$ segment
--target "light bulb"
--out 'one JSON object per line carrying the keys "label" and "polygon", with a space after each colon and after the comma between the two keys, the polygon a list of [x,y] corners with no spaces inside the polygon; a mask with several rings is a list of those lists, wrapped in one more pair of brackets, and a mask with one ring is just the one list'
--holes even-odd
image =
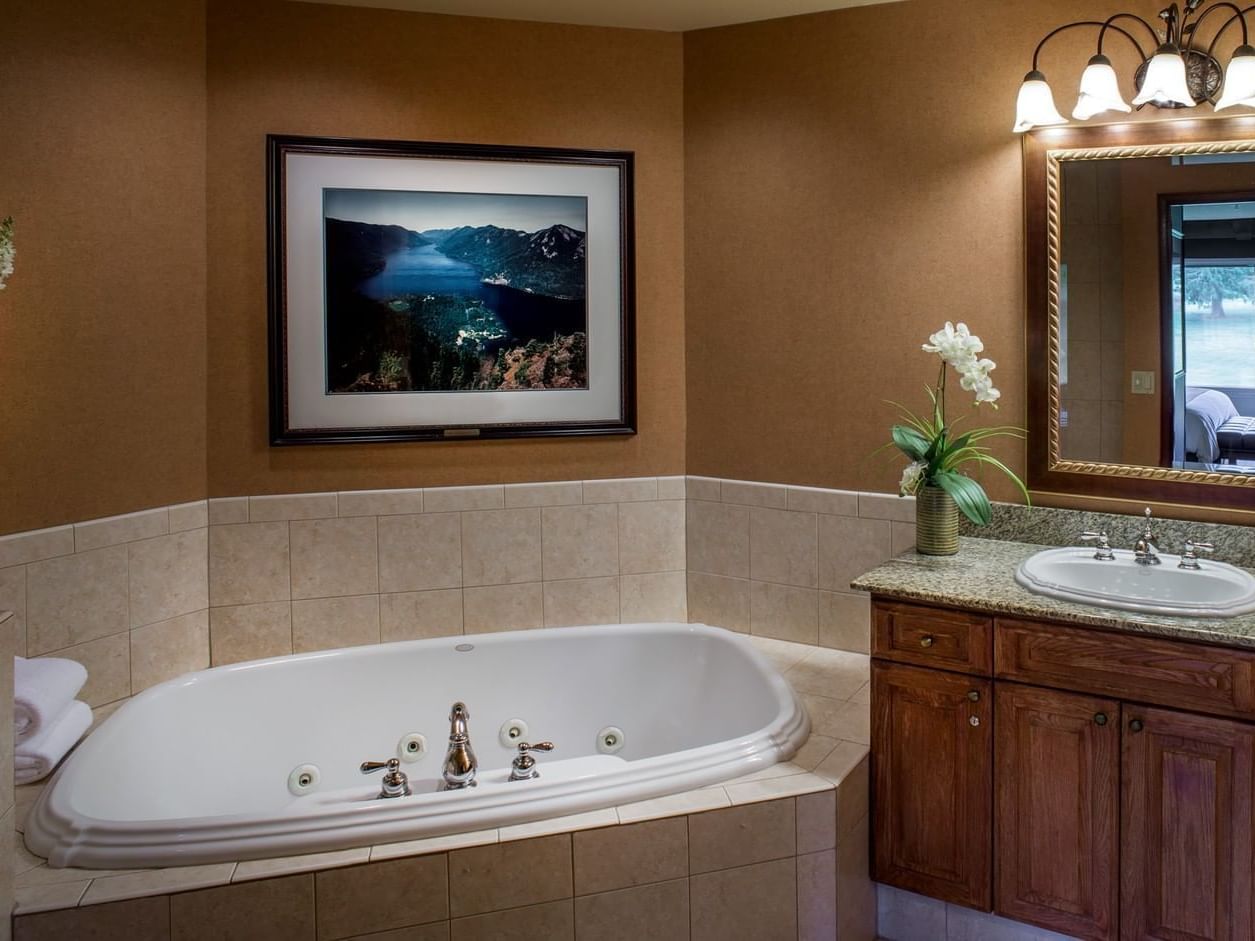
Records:
{"label": "light bulb", "polygon": [[1164,44],[1159,47],[1149,62],[1140,92],[1133,100],[1133,104],[1140,105],[1152,102],[1161,105],[1174,103],[1193,108],[1196,104],[1189,91],[1184,60],[1178,47],[1172,44]]}
{"label": "light bulb", "polygon": [[1130,112],[1131,108],[1123,99],[1118,86],[1118,79],[1109,59],[1103,55],[1097,54],[1090,59],[1080,81],[1080,92],[1077,103],[1072,115],[1076,120],[1087,120],[1102,112],[1111,111]]}
{"label": "light bulb", "polygon": [[1255,107],[1255,47],[1243,44],[1235,51],[1225,72],[1222,94],[1213,109],[1217,111],[1239,105]]}
{"label": "light bulb", "polygon": [[1018,94],[1016,109],[1016,119],[1012,130],[1017,133],[1028,131],[1034,127],[1059,125],[1067,123],[1067,119],[1062,116],[1056,108],[1050,88],[1041,72],[1033,70],[1027,73]]}

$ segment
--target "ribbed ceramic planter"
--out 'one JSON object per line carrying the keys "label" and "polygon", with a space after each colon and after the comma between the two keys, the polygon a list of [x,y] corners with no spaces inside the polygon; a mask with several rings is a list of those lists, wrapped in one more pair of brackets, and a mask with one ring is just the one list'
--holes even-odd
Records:
{"label": "ribbed ceramic planter", "polygon": [[956,554],[958,550],[958,509],[952,497],[940,487],[925,485],[918,493],[916,507],[916,549],[921,554],[941,556]]}

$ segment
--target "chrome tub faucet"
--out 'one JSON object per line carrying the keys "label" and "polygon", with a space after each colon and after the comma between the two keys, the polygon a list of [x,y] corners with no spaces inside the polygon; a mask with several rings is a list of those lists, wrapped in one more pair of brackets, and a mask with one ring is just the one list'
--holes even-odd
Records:
{"label": "chrome tub faucet", "polygon": [[449,743],[444,762],[442,775],[444,782],[443,790],[452,790],[476,786],[477,760],[470,742],[468,727],[469,713],[464,703],[454,702],[449,718],[451,725]]}

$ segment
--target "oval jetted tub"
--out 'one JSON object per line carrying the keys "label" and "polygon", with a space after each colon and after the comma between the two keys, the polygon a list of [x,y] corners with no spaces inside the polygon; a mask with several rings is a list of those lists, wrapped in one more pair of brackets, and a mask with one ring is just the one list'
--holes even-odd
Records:
{"label": "oval jetted tub", "polygon": [[[504,826],[628,803],[712,784],[791,758],[810,732],[808,717],[788,683],[745,639],[720,628],[679,623],[595,626],[451,637],[320,652],[237,664],[186,675],[136,695],[82,743],[44,790],[26,823],[26,845],[55,866],[126,868],[193,864],[308,853]],[[452,702],[464,701],[479,769],[476,788],[440,791]],[[380,775],[362,776],[360,764],[398,757],[413,795],[380,800]],[[510,765],[519,739],[554,742],[553,752],[536,754],[539,778],[509,782]]]}

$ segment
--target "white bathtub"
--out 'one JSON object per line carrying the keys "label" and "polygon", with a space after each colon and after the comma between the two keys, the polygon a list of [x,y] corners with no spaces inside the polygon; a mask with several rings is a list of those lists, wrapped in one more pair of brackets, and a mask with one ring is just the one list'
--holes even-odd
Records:
{"label": "white bathtub", "polygon": [[[789,685],[741,636],[703,625],[649,624],[554,629],[435,639],[338,650],[244,663],[193,673],[145,691],[126,704],[84,742],[54,777],[32,810],[24,832],[27,846],[56,866],[123,868],[192,864],[308,853],[497,827],[628,803],[715,783],[790,758],[809,735],[809,719]],[[470,737],[479,762],[478,787],[452,791],[438,790],[449,730],[448,714],[455,699],[468,706]],[[402,739],[414,732],[426,737],[426,753],[403,765],[413,796],[379,800],[379,775],[362,776],[361,762],[407,756]],[[555,742],[555,751],[537,755],[540,778],[516,782],[506,780],[515,750],[498,739],[504,724],[516,718],[528,723],[528,740]],[[305,764],[317,767],[317,784],[295,796],[288,779]],[[622,729],[621,750],[607,754],[602,729]]]}

